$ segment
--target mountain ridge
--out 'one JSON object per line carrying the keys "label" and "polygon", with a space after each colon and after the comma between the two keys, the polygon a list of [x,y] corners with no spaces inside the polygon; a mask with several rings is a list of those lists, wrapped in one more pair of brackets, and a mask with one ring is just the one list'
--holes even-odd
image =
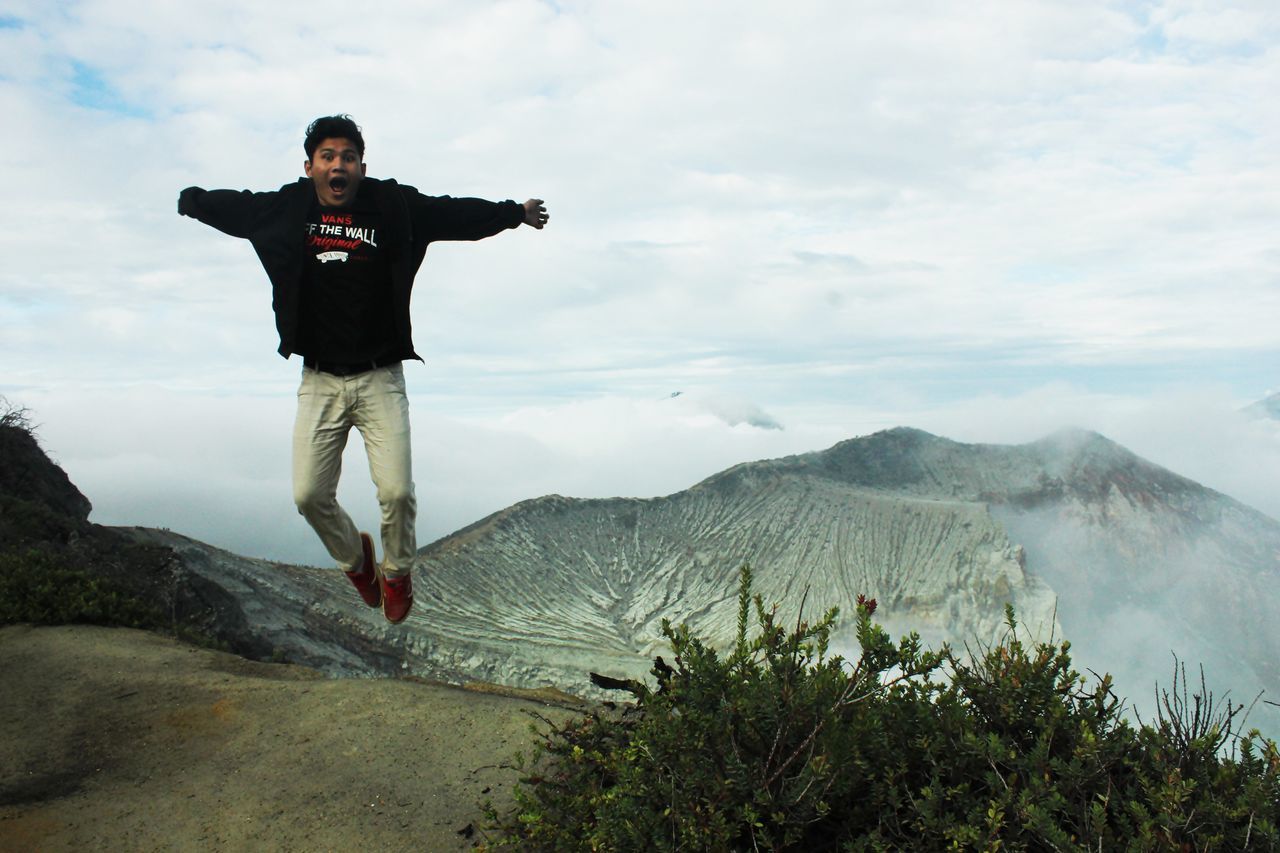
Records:
{"label": "mountain ridge", "polygon": [[[1199,491],[1207,488],[1160,466],[1152,464],[1097,432],[1079,429],[1060,430],[1036,441],[1015,445],[958,442],[910,427],[899,427],[845,440],[827,449],[773,460],[776,465],[806,466],[843,481],[870,487],[890,488],[896,491],[930,481],[935,487],[924,492],[970,500],[1031,503],[1044,497],[1047,483],[1088,476],[1091,483],[1107,479],[1097,473],[1138,466],[1150,481],[1160,483],[1167,492]],[[1009,477],[1020,473],[1009,462],[1021,462],[1025,467],[1022,477]],[[938,460],[952,461],[945,471],[938,471]],[[1034,482],[1026,478],[1028,470],[1037,473]],[[709,479],[736,471],[739,465]],[[941,474],[950,472],[952,479],[944,480]],[[954,464],[957,455],[963,464]]]}
{"label": "mountain ridge", "polygon": [[[879,599],[881,621],[893,632],[918,630],[929,644],[993,641],[1004,631],[1004,604],[1013,602],[1025,639],[1069,636],[1090,668],[1125,672],[1122,690],[1131,696],[1167,673],[1168,652],[1221,667],[1225,678],[1249,693],[1258,684],[1280,693],[1280,638],[1268,615],[1280,605],[1280,523],[1138,456],[1095,432],[1065,431],[1022,445],[968,445],[911,428],[894,428],[809,453],[736,465],[666,497],[581,499],[551,494],[518,502],[423,547],[415,575],[417,605],[404,626],[389,626],[378,611],[362,608],[339,573],[241,557],[168,531],[119,528],[116,533],[170,554],[169,589],[184,590],[186,607],[241,653],[306,663],[334,675],[412,674],[454,682],[474,680],[591,695],[587,671],[643,678],[653,654],[665,652],[661,621],[684,622],[715,645],[729,645],[736,630],[738,568],[751,563],[758,594],[785,609],[839,605],[848,614],[858,593]],[[833,650],[856,655],[849,625],[834,637]]]}
{"label": "mountain ridge", "polygon": [[[485,601],[498,613],[518,613],[522,642],[541,642],[531,625],[549,625],[557,619],[591,621],[591,612],[620,615],[637,649],[656,649],[655,616],[661,612],[725,644],[736,621],[736,566],[750,561],[765,600],[796,603],[811,589],[810,603],[851,605],[858,592],[879,598],[885,620],[904,630],[916,627],[931,640],[988,640],[1003,629],[1003,602],[1012,601],[1033,636],[1089,634],[1086,624],[1126,603],[1167,636],[1185,658],[1211,652],[1221,663],[1235,646],[1247,649],[1248,666],[1231,666],[1242,682],[1280,686],[1280,675],[1267,655],[1280,656],[1280,639],[1258,615],[1280,573],[1280,524],[1255,510],[1140,457],[1094,431],[1064,430],[1022,445],[964,444],[910,428],[897,428],[840,442],[825,450],[732,466],[677,493],[657,498],[577,499],[549,495],[514,505],[421,550],[428,586],[441,600]],[[1135,598],[1167,599],[1180,593],[1194,600],[1176,604],[1177,616],[1151,616]],[[436,629],[461,639],[482,616],[479,612],[444,617]],[[1134,681],[1166,675],[1149,654],[1127,662]],[[502,589],[536,588],[550,597],[531,606],[503,597]],[[607,645],[620,650],[628,641],[615,620]],[[579,570],[586,563],[616,581],[611,587]],[[646,605],[628,585],[637,574],[645,580]],[[1093,661],[1105,666],[1105,649],[1092,642]],[[1198,575],[1185,568],[1199,558],[1206,566]],[[1165,567],[1180,566],[1176,584]],[[1219,621],[1222,601],[1232,616]]]}

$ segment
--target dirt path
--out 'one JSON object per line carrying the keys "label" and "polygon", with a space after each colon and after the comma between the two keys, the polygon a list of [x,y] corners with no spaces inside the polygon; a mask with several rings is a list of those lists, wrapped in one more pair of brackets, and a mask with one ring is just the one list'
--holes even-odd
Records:
{"label": "dirt path", "polygon": [[530,710],[561,720],[572,712],[532,701],[410,681],[388,680],[331,680],[303,667],[257,663],[139,631],[78,626],[39,628],[11,625],[0,633],[0,850],[393,850],[462,851],[474,843],[458,832],[481,819],[480,802],[508,803],[516,772],[502,766],[532,742]]}

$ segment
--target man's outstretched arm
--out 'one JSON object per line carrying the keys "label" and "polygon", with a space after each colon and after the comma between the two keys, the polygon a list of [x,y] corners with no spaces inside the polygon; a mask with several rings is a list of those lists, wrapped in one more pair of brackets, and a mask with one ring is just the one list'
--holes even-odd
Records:
{"label": "man's outstretched arm", "polygon": [[409,204],[414,223],[415,237],[429,242],[437,240],[477,240],[526,224],[538,229],[544,227],[548,219],[545,207],[541,199],[530,199],[522,204],[511,200],[495,202],[476,198],[459,198],[448,196],[425,196],[411,186],[399,185],[399,190]]}
{"label": "man's outstretched arm", "polygon": [[279,193],[257,193],[246,190],[240,191],[220,189],[208,190],[193,186],[181,190],[176,211],[181,215],[193,218],[235,237],[247,238],[253,229],[260,213]]}

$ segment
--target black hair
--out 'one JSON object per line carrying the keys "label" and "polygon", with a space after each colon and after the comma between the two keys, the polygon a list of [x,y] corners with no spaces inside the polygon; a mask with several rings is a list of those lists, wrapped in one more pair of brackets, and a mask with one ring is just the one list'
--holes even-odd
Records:
{"label": "black hair", "polygon": [[353,142],[362,160],[365,146],[359,127],[349,115],[341,114],[317,118],[308,126],[304,142],[304,148],[308,161],[312,160],[316,149],[323,140],[331,138],[348,140]]}

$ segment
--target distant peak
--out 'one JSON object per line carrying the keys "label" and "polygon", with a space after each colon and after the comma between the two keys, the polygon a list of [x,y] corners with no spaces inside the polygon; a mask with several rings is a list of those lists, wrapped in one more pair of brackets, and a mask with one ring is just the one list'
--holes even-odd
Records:
{"label": "distant peak", "polygon": [[814,475],[878,491],[924,496],[936,499],[1031,503],[1056,495],[1070,493],[1089,498],[1107,494],[1112,487],[1133,494],[1173,494],[1205,488],[1149,462],[1096,431],[1078,428],[1061,429],[1036,441],[1022,444],[962,443],[912,427],[899,426],[838,443],[826,450],[764,463],[749,463],[734,470],[741,475],[749,471]]}
{"label": "distant peak", "polygon": [[1280,392],[1276,392],[1240,410],[1247,416],[1256,420],[1267,419],[1280,420]]}
{"label": "distant peak", "polygon": [[916,440],[938,440],[940,437],[921,429],[907,426],[898,426],[872,433],[868,438],[874,438],[878,436],[909,439]]}
{"label": "distant peak", "polygon": [[1030,444],[1034,447],[1039,447],[1064,453],[1095,452],[1099,451],[1114,452],[1131,455],[1124,447],[1096,431],[1075,427],[1068,427],[1056,431]]}
{"label": "distant peak", "polygon": [[840,448],[859,447],[864,448],[882,446],[911,447],[935,443],[955,443],[950,440],[917,428],[905,426],[897,426],[839,442],[823,453],[837,452]]}

